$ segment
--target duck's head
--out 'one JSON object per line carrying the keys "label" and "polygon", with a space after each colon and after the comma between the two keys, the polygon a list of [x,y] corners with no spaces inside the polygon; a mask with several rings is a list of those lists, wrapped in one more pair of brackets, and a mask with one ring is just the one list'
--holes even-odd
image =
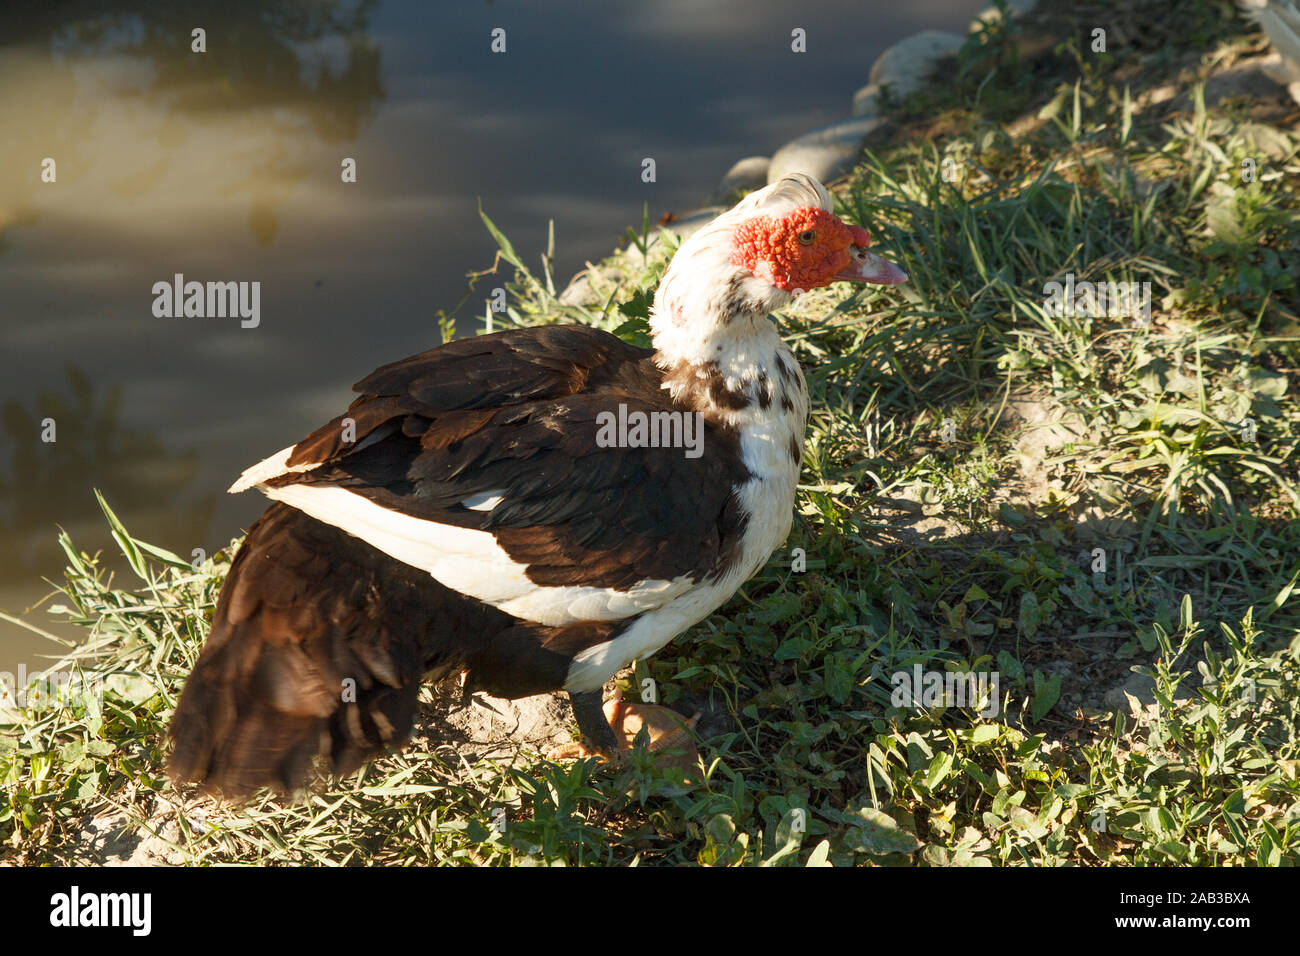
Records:
{"label": "duck's head", "polygon": [[901,268],[870,251],[870,237],[863,227],[846,223],[835,215],[828,190],[810,176],[796,172],[749,195],[686,240],[675,255],[657,293],[651,324],[658,347],[674,341],[684,348],[689,342],[743,330],[730,327],[738,320],[760,318],[787,305],[796,294],[842,281],[890,285],[908,281]]}

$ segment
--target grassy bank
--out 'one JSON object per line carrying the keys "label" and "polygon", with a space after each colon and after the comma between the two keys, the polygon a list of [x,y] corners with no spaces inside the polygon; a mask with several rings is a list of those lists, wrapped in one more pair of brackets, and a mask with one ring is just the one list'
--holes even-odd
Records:
{"label": "grassy bank", "polygon": [[[988,30],[969,44],[947,82],[895,108],[893,129],[836,190],[845,217],[864,224],[912,282],[886,291],[833,287],[803,296],[779,321],[807,371],[814,407],[795,529],[788,545],[726,607],[642,666],[669,705],[710,707],[701,783],[690,786],[636,754],[619,768],[551,764],[525,749],[509,761],[470,761],[418,744],[292,802],[270,797],[232,810],[175,791],[162,775],[164,728],[205,634],[229,552],[198,567],[114,530],[136,580],[115,581],[64,537],[68,569],[60,611],[90,631],[68,664],[110,676],[102,699],[12,713],[0,727],[0,861],[68,864],[96,857],[86,829],[146,828],[173,862],[887,865],[1294,865],[1300,862],[1300,631],[1297,436],[1300,431],[1300,315],[1293,267],[1300,259],[1297,115],[1287,103],[1237,95],[1225,79],[1264,50],[1264,40],[1223,2],[1048,6],[1025,22]],[[511,305],[495,324],[589,321],[639,339],[647,301],[675,244],[669,236],[606,262],[597,306],[561,306],[552,277],[533,274],[499,234]],[[923,670],[998,674],[998,708],[896,705],[892,674]],[[1150,315],[1052,314],[1044,285],[1081,281],[1150,283]],[[1109,26],[1110,53],[1089,51],[1092,24]]]}

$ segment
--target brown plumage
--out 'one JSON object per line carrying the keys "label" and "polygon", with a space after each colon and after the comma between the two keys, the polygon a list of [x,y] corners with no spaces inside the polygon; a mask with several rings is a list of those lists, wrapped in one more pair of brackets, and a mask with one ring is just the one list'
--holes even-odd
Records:
{"label": "brown plumage", "polygon": [[427,667],[451,668],[460,663],[453,651],[426,643],[440,633],[468,628],[480,631],[505,628],[508,616],[449,591],[431,600],[439,585],[417,570],[384,556],[361,541],[285,505],[275,504],[252,526],[235,559],[218,602],[211,633],[186,687],[170,729],[176,743],[169,768],[173,778],[205,780],[232,796],[242,796],[263,785],[288,789],[303,782],[317,753],[326,753],[334,770],[346,774],[383,746],[404,742],[412,724],[420,682]]}
{"label": "brown plumage", "polygon": [[[646,656],[722,605],[784,540],[789,528],[809,403],[802,373],[765,314],[789,302],[795,282],[901,282],[902,272],[867,251],[865,231],[830,216],[830,197],[816,181],[796,174],[748,197],[682,246],[661,283],[651,318],[656,350],[638,349],[600,330],[555,325],[460,340],[380,368],[354,386],[360,395],[344,414],[245,472],[232,491],[256,487],[277,502],[251,527],[223,586],[208,640],[173,715],[171,775],[237,797],[266,785],[289,791],[305,782],[317,757],[338,774],[409,737],[421,682],[427,675],[465,671],[467,689],[515,697],[567,690],[584,742],[599,753],[618,745],[601,711],[601,686],[631,660]],[[614,448],[602,437],[615,411],[626,414],[699,425],[689,452],[622,437]]]}
{"label": "brown plumage", "polygon": [[[293,485],[346,487],[394,512],[488,531],[539,587],[574,585],[629,589],[642,580],[709,574],[735,549],[743,524],[730,492],[745,473],[725,428],[713,427],[716,452],[692,463],[651,449],[606,451],[593,446],[594,414],[612,401],[646,405],[646,394],[664,402],[649,353],[589,327],[555,327],[490,335],[454,343],[379,369],[355,386],[364,393],[343,414],[296,444],[287,464],[314,467],[265,480],[268,489]],[[408,739],[420,684],[426,675],[465,669],[468,687],[511,698],[562,689],[573,655],[618,635],[626,621],[588,621],[553,627],[516,617],[439,584],[426,572],[393,558],[358,538],[284,504],[275,504],[248,531],[219,598],[209,639],[182,696],[170,730],[176,743],[169,769],[175,779],[200,781],[228,796],[244,796],[262,785],[288,791],[302,783],[318,753],[333,773],[348,774],[369,757]],[[510,505],[489,513],[464,509],[460,500],[495,487],[512,488]],[[645,499],[637,490],[648,482],[675,488]],[[713,519],[699,522],[696,506]],[[592,501],[613,507],[613,517]]]}

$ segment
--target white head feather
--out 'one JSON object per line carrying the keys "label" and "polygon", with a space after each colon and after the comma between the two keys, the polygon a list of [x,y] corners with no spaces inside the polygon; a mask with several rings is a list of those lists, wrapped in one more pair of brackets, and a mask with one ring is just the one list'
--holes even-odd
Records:
{"label": "white head feather", "polygon": [[[789,304],[793,296],[733,262],[735,230],[744,222],[759,215],[781,218],[799,208],[810,207],[833,212],[833,202],[826,188],[807,174],[795,173],[752,193],[687,239],[677,251],[656,293],[650,324],[656,348],[666,357],[697,362],[711,361],[719,351],[733,352],[744,338],[771,330],[766,315]],[[736,302],[747,304],[738,322],[732,310]]]}

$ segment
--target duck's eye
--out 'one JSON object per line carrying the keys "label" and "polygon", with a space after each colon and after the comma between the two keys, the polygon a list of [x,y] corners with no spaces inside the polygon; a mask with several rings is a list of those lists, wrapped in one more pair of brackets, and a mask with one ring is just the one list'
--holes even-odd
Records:
{"label": "duck's eye", "polygon": [[816,230],[807,230],[799,234],[798,239],[799,243],[806,245],[812,244],[816,239],[817,235]]}

